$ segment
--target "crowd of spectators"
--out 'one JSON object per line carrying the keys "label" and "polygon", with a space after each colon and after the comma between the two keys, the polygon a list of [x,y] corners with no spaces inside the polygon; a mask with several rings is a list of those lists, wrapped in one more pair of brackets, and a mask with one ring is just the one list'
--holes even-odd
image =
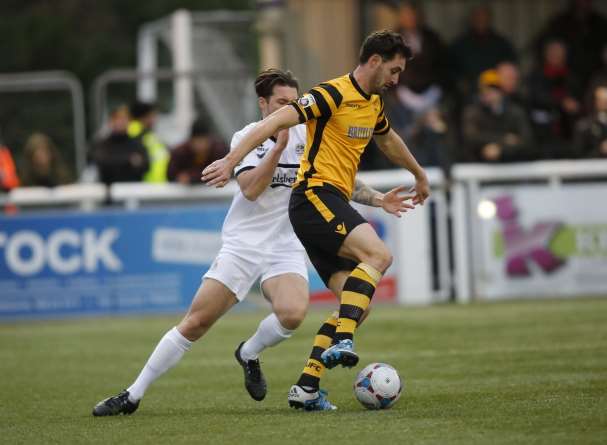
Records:
{"label": "crowd of spectators", "polygon": [[[397,88],[387,94],[386,111],[393,127],[405,140],[422,165],[447,167],[454,162],[508,162],[547,159],[569,159],[607,156],[607,19],[594,10],[591,0],[571,0],[563,11],[559,12],[542,27],[532,43],[527,58],[533,59],[529,69],[521,73],[520,62],[522,57],[508,40],[494,29],[490,8],[485,4],[478,5],[470,11],[467,29],[451,42],[446,42],[425,23],[420,2],[401,1],[395,9],[398,19],[398,30],[413,50],[414,59],[409,62]],[[363,167],[374,168],[388,166],[366,158]]]}
{"label": "crowd of spectators", "polygon": [[[98,136],[91,142],[89,153],[90,166],[94,171],[93,178],[107,185],[118,182],[142,182],[155,183],[176,182],[183,184],[199,184],[200,172],[209,164],[227,154],[227,146],[213,134],[207,122],[200,120],[193,121],[188,139],[170,150],[155,132],[158,111],[155,104],[140,101],[136,101],[129,106],[121,105],[111,112],[107,123]],[[11,150],[0,141],[0,192],[6,192],[18,186],[30,186],[53,187],[74,182],[75,178],[50,137],[42,133],[33,133],[24,144],[21,158],[15,161]]]}
{"label": "crowd of spectators", "polygon": [[93,144],[92,158],[97,168],[100,180],[108,185],[115,182],[144,182],[153,183],[176,182],[183,184],[200,184],[200,172],[212,162],[226,154],[227,148],[224,143],[214,136],[207,122],[201,119],[195,120],[192,124],[188,139],[179,145],[169,149],[155,132],[158,113],[157,107],[152,103],[136,101],[128,108],[124,106],[119,107],[111,114],[108,126],[109,134]]}
{"label": "crowd of spectators", "polygon": [[[403,138],[422,165],[448,168],[454,162],[479,162],[496,163],[548,159],[607,158],[607,19],[594,10],[591,0],[573,0],[542,27],[525,55],[534,59],[530,69],[521,73],[521,56],[509,40],[494,29],[490,8],[485,4],[476,5],[470,12],[465,30],[451,42],[447,42],[426,24],[420,2],[405,0],[397,4],[398,29],[412,49],[414,56],[401,76],[399,85],[385,95],[386,110],[392,126]],[[89,158],[97,173],[98,180],[105,183],[141,181],[160,183],[170,181],[186,184],[198,184],[201,170],[227,152],[227,146],[213,134],[207,121],[197,120],[192,124],[189,136],[181,145],[168,149],[155,132],[158,110],[154,104],[137,101],[129,106],[123,105],[112,111],[103,135],[92,140]],[[74,181],[75,177],[48,135],[38,132],[31,135],[20,150],[18,159],[13,158],[15,152],[0,141],[0,191],[7,191],[20,185],[52,187]],[[393,167],[371,142],[361,162],[361,169],[379,169]]]}

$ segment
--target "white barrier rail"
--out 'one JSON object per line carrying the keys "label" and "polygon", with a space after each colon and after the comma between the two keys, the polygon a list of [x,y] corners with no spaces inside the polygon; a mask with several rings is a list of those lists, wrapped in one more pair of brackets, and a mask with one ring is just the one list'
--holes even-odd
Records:
{"label": "white barrier rail", "polygon": [[84,96],[81,84],[77,77],[70,72],[62,71],[37,71],[35,72],[10,73],[0,74],[0,93],[5,92],[11,93],[22,92],[57,91],[65,90],[70,94],[71,98],[73,122],[73,132],[75,152],[76,168],[79,173],[84,169],[86,160],[86,134],[84,117],[85,113]]}
{"label": "white barrier rail", "polygon": [[9,204],[24,208],[44,208],[68,205],[78,207],[83,210],[91,210],[103,203],[106,198],[107,193],[107,189],[105,185],[97,183],[90,184],[72,184],[60,186],[54,188],[40,187],[25,187],[15,188],[5,195],[0,195],[0,204]]}
{"label": "white barrier rail", "polygon": [[230,200],[236,192],[238,187],[235,181],[230,181],[225,187],[217,189],[208,187],[204,185],[190,186],[172,183],[162,184],[130,183],[116,183],[111,185],[110,190],[110,195],[113,202],[122,203],[129,209],[135,209],[146,203],[164,203],[200,201],[198,202],[221,201]]}
{"label": "white barrier rail", "polygon": [[548,181],[597,177],[607,177],[607,159],[590,159],[588,160],[560,160],[505,164],[458,164],[453,166],[451,173],[454,180],[467,182],[474,181],[484,182],[501,181],[510,181],[515,182],[525,180],[543,179]]}
{"label": "white barrier rail", "polygon": [[[236,183],[232,181],[224,187],[217,189],[199,185],[190,186],[173,183],[156,184],[144,183],[113,183],[109,189],[109,195],[112,201],[134,207],[150,202],[201,201],[231,199],[237,189]],[[30,207],[88,203],[83,207],[88,208],[103,203],[108,192],[105,185],[98,183],[78,183],[51,188],[41,187],[22,187],[11,190],[8,194],[0,195],[0,203]],[[383,171],[363,172],[357,176],[370,186],[384,190],[400,185],[413,186],[415,182],[413,175],[404,170],[387,170]],[[443,173],[438,169],[428,169],[428,176],[431,187],[437,189],[445,188],[445,179]]]}

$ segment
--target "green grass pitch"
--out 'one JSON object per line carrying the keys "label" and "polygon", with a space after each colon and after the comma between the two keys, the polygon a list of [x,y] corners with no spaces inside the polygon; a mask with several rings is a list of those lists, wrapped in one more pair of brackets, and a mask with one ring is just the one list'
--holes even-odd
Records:
{"label": "green grass pitch", "polygon": [[[265,402],[252,401],[242,386],[242,372],[232,356],[236,345],[253,331],[265,311],[242,311],[229,314],[185,356],[181,363],[151,386],[138,411],[130,417],[92,418],[91,409],[98,400],[129,386],[162,334],[177,322],[180,317],[104,318],[0,325],[0,444],[56,443],[151,444],[355,444],[607,444],[607,299],[569,300],[438,306],[427,308],[377,307],[355,337],[361,365],[352,371],[338,368],[327,372],[324,384],[339,411],[328,413],[306,413],[288,408],[285,394],[297,377],[310,349],[314,333],[330,308],[314,308],[291,340],[265,352],[261,361],[270,388]],[[353,397],[352,384],[358,369],[373,361],[385,361],[398,369],[405,382],[404,395],[392,410],[377,412],[364,410]]]}

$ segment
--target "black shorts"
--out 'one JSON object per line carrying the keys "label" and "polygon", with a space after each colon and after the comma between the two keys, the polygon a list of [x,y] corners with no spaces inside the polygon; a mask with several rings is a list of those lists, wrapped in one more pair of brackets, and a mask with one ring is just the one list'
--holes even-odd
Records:
{"label": "black shorts", "polygon": [[343,270],[351,271],[357,266],[358,262],[336,255],[347,235],[357,226],[367,222],[350,204],[345,195],[335,187],[325,183],[321,186],[306,188],[306,184],[302,183],[293,190],[290,198],[289,209],[289,217],[295,233],[303,245],[312,263],[327,287],[330,278],[335,272]]}

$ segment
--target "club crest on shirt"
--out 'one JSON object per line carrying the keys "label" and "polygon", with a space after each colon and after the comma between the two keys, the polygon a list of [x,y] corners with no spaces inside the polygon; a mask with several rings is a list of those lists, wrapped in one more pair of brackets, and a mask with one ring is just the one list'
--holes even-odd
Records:
{"label": "club crest on shirt", "polygon": [[305,150],[305,144],[296,144],[295,149],[296,154],[299,156],[303,155],[303,154]]}
{"label": "club crest on shirt", "polygon": [[259,159],[261,159],[264,157],[268,150],[268,148],[263,145],[259,145],[261,146],[256,147],[256,154]]}
{"label": "club crest on shirt", "polygon": [[305,108],[309,107],[316,103],[315,99],[313,95],[309,93],[307,93],[298,99],[298,104]]}

